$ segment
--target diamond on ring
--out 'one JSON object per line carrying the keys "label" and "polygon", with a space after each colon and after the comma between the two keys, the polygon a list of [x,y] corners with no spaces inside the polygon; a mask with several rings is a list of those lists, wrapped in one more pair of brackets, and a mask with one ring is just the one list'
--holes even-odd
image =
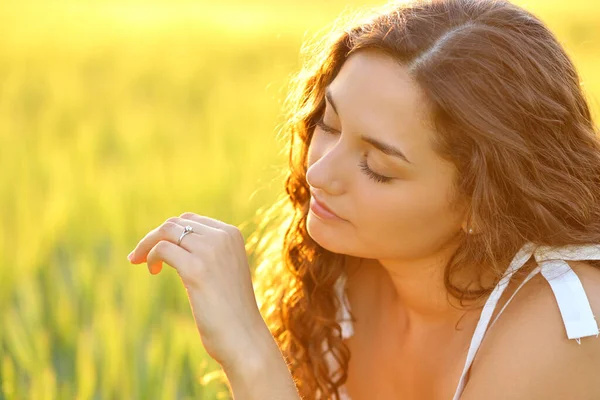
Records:
{"label": "diamond on ring", "polygon": [[189,225],[186,225],[183,232],[179,238],[177,244],[178,245],[180,245],[183,238],[186,235],[193,232],[193,227]]}

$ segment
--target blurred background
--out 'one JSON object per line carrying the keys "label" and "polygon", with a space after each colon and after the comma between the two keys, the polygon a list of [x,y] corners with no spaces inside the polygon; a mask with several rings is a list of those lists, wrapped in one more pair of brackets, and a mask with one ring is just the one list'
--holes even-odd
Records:
{"label": "blurred background", "polygon": [[[145,265],[131,265],[125,258],[143,236],[169,218],[191,210],[241,227],[246,238],[256,228],[255,211],[270,205],[282,191],[286,157],[276,136],[289,77],[299,69],[301,43],[330,26],[338,15],[385,3],[381,1],[312,0],[134,1],[42,2],[0,1],[0,399],[229,399],[218,365],[204,352],[183,287],[175,271],[167,266],[156,277],[149,274]],[[518,3],[541,17],[559,37],[576,64],[596,118],[600,109],[600,2],[533,0]]]}

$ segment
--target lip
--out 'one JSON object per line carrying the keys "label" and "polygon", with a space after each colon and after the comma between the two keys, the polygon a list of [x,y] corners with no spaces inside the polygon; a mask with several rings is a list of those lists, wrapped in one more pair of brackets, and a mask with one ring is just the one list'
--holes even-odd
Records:
{"label": "lip", "polygon": [[310,210],[318,217],[322,219],[335,220],[344,220],[336,214],[329,208],[321,202],[313,195],[310,202]]}

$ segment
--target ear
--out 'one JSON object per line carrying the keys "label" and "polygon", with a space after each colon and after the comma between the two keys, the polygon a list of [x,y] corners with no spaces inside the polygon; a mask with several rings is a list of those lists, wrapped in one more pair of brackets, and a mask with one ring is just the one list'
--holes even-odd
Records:
{"label": "ear", "polygon": [[477,231],[475,227],[474,227],[472,223],[470,225],[468,219],[467,221],[464,221],[461,226],[462,230],[467,234],[473,234],[477,233]]}

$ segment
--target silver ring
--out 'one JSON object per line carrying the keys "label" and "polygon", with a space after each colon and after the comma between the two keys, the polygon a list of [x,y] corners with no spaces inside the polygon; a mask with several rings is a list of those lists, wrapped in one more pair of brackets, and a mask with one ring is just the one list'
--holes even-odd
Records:
{"label": "silver ring", "polygon": [[183,238],[185,236],[188,234],[193,232],[193,227],[189,225],[186,225],[183,232],[179,238],[177,244],[178,245],[180,245]]}

